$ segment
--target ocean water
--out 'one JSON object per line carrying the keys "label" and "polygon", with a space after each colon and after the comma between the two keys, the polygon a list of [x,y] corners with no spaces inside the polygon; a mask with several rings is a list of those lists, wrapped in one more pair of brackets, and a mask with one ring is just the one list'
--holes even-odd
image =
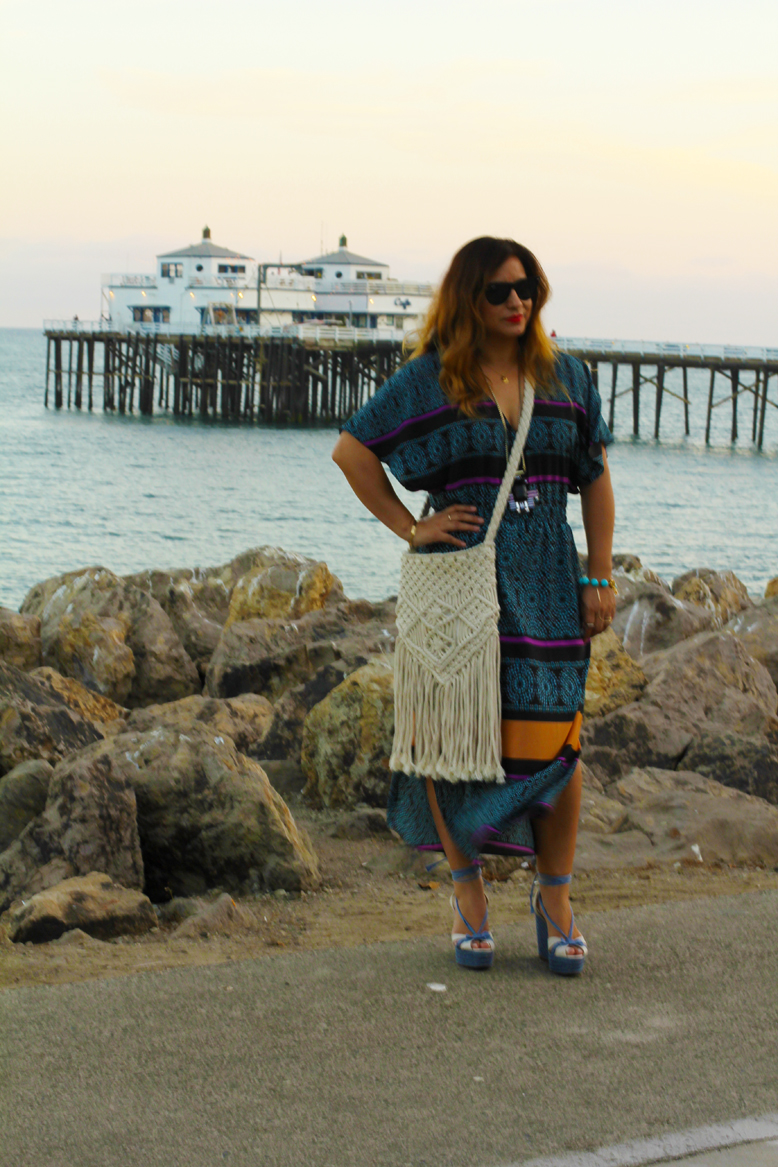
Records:
{"label": "ocean water", "polygon": [[[54,574],[98,563],[120,574],[142,569],[216,565],[253,546],[271,544],[324,560],[342,580],[348,594],[376,600],[396,593],[402,544],[361,507],[330,457],[337,430],[247,426],[159,416],[148,419],[44,408],[45,338],[36,330],[0,330],[0,604],[17,609],[31,585]],[[617,400],[614,445],[608,450],[618,509],[614,550],[633,553],[667,580],[694,566],[735,571],[756,598],[778,571],[778,410],[768,409],[764,449],[758,454],[751,444],[751,414],[744,398],[741,405],[741,441],[730,447],[728,406],[717,409],[710,447],[703,443],[708,374],[690,374],[692,436],[684,439],[681,404],[668,397],[662,412],[662,440],[632,438],[630,397]],[[585,549],[578,499],[569,498],[569,517],[580,549]],[[646,434],[653,430],[653,394],[647,389],[642,407]],[[421,498],[400,491],[412,507],[420,510]]]}

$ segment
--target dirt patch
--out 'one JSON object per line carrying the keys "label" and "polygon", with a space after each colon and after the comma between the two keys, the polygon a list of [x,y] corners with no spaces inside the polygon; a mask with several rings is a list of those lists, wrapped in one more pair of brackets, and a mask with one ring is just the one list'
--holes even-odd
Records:
{"label": "dirt patch", "polygon": [[[186,929],[187,935],[176,935],[177,923],[164,924],[142,937],[122,937],[107,943],[72,934],[55,943],[15,945],[9,941],[0,921],[0,989],[64,983],[168,969],[267,957],[283,952],[320,949],[446,935],[452,926],[448,900],[451,890],[449,873],[426,872],[423,860],[390,838],[338,839],[329,834],[339,816],[324,812],[318,814],[295,802],[293,810],[296,820],[310,832],[325,880],[320,891],[293,897],[280,893],[242,897],[236,918],[217,929]],[[778,872],[708,865],[693,859],[675,864],[650,864],[632,868],[582,871],[576,875],[572,900],[583,925],[587,914],[621,908],[778,888]],[[520,868],[506,879],[494,882],[490,894],[492,920],[496,930],[526,916],[532,871]],[[203,898],[208,905],[218,899],[219,891]]]}

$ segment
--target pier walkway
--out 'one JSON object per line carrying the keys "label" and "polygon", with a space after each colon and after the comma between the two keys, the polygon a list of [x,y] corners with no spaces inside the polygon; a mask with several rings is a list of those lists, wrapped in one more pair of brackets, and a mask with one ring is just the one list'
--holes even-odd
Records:
{"label": "pier walkway", "polygon": [[[304,325],[284,327],[211,325],[190,333],[162,324],[138,324],[117,332],[108,321],[44,321],[47,346],[45,405],[93,409],[99,390],[102,410],[151,416],[157,409],[179,415],[247,422],[338,423],[360,407],[399,365],[404,355],[396,330]],[[652,434],[659,439],[664,400],[669,396],[682,403],[684,434],[691,433],[688,371],[705,369],[709,374],[704,434],[709,443],[715,410],[729,411],[731,442],[737,441],[744,426],[756,448],[762,449],[767,419],[778,406],[778,394],[771,392],[778,369],[778,348],[766,348],[566,338],[554,338],[559,348],[588,362],[600,391],[611,430],[620,431],[617,403],[626,396],[632,398],[627,420],[632,434],[640,436],[647,394],[653,396]],[[669,374],[678,372],[678,377],[669,385]]]}

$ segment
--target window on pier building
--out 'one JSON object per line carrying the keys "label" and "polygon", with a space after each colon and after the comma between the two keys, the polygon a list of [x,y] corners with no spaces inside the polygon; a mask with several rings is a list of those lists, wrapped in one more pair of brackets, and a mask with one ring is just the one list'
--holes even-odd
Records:
{"label": "window on pier building", "polygon": [[246,269],[244,265],[240,265],[218,264],[218,274],[245,274]]}
{"label": "window on pier building", "polygon": [[161,276],[164,278],[183,278],[183,263],[163,263],[161,266]]}
{"label": "window on pier building", "polygon": [[356,271],[356,279],[364,279],[368,280],[381,278],[381,272],[361,271]]}
{"label": "window on pier building", "polygon": [[138,323],[169,323],[170,319],[170,311],[169,307],[144,307],[141,306],[132,308],[133,322]]}

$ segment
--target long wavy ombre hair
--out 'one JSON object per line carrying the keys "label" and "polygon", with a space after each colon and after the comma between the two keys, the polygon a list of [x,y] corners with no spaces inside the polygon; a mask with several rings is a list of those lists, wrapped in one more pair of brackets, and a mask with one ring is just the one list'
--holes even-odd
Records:
{"label": "long wavy ombre hair", "polygon": [[517,341],[520,371],[532,379],[537,397],[549,397],[556,380],[554,372],[555,350],[541,323],[541,312],[551,293],[548,280],[538,260],[527,248],[511,239],[501,239],[485,236],[470,241],[456,253],[431,305],[416,342],[410,354],[411,358],[437,350],[441,361],[440,384],[447,396],[468,416],[475,416],[477,403],[490,395],[489,383],[479,364],[486,334],[482,310],[485,288],[501,265],[512,256],[519,259],[527,275],[537,277],[538,289],[525,332]]}

